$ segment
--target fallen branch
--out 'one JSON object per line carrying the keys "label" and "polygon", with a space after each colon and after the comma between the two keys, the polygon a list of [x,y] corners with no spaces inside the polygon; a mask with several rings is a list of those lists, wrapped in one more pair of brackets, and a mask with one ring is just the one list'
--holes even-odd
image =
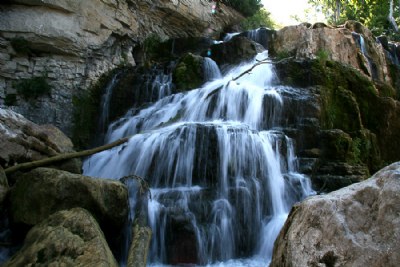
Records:
{"label": "fallen branch", "polygon": [[128,141],[130,137],[126,137],[105,145],[101,146],[91,149],[78,152],[74,152],[56,155],[56,156],[35,161],[23,163],[5,169],[5,173],[8,174],[21,170],[25,170],[44,166],[58,162],[75,158],[88,156],[114,147],[122,144]]}

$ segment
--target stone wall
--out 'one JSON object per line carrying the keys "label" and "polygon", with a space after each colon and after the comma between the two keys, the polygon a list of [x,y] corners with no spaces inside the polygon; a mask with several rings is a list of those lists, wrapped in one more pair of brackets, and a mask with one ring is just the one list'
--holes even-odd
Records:
{"label": "stone wall", "polygon": [[[125,0],[87,0],[83,1],[63,0],[32,0],[10,0],[5,4],[0,4],[0,106],[10,108],[37,123],[49,123],[58,126],[67,134],[71,135],[74,96],[78,96],[92,84],[96,82],[101,75],[121,65],[136,64],[131,51],[149,36],[155,34],[163,39],[174,37],[199,36],[211,36],[220,32],[223,28],[236,23],[243,17],[229,8],[224,8],[224,12],[215,16],[211,14],[211,3],[205,0],[163,0],[155,1],[145,0],[141,1]],[[16,89],[21,80],[28,80],[34,77],[42,77],[51,87],[51,93],[38,97],[22,98]]]}

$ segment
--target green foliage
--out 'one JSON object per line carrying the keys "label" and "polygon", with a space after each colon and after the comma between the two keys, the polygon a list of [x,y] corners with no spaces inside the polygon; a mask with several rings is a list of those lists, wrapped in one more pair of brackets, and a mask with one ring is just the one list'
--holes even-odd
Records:
{"label": "green foliage", "polygon": [[290,51],[289,53],[287,50],[281,50],[283,51],[279,51],[276,55],[276,59],[279,60],[285,59],[291,57]]}
{"label": "green foliage", "polygon": [[255,13],[255,14],[250,17],[246,18],[241,24],[242,28],[245,30],[250,30],[255,29],[261,27],[266,27],[272,29],[276,27],[275,23],[270,16],[270,14],[266,9],[262,8]]}
{"label": "green foliage", "polygon": [[4,100],[4,104],[7,106],[11,106],[15,104],[17,100],[16,94],[7,94]]}
{"label": "green foliage", "polygon": [[203,82],[202,69],[202,58],[189,53],[183,57],[177,65],[173,72],[173,81],[176,86],[176,91],[184,91],[195,88],[199,87]]}
{"label": "green foliage", "polygon": [[21,80],[13,84],[13,87],[17,90],[18,94],[22,95],[25,99],[29,99],[36,98],[45,94],[49,94],[51,91],[51,87],[48,83],[46,78],[43,76],[39,76],[41,77],[34,77],[29,79]]}
{"label": "green foliage", "polygon": [[317,62],[318,60],[321,65],[325,65],[326,63],[329,59],[330,55],[329,51],[322,49],[321,49],[317,51],[316,56]]}
{"label": "green foliage", "polygon": [[25,38],[21,37],[16,37],[12,39],[11,38],[10,44],[11,42],[11,45],[15,51],[16,52],[20,54],[29,54],[31,51],[30,44]]}
{"label": "green foliage", "polygon": [[246,17],[248,17],[252,16],[262,7],[261,0],[227,0],[223,1],[220,1],[225,4],[230,6],[235,9]]}
{"label": "green foliage", "polygon": [[[394,32],[388,20],[389,10],[389,0],[309,0],[308,2],[322,11],[325,15],[329,23],[337,25],[343,23],[347,20],[356,20],[360,22],[370,29],[376,36],[384,34],[389,36],[394,40],[399,40],[399,33]],[[400,24],[400,6],[395,3],[394,10],[394,17],[397,23]]]}

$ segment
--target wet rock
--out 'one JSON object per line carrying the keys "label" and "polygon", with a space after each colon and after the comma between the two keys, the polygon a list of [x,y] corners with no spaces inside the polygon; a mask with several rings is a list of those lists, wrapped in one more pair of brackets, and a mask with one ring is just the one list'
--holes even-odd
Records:
{"label": "wet rock", "polygon": [[271,266],[379,266],[396,266],[400,259],[400,219],[399,215],[400,211],[400,163],[398,162],[383,169],[367,180],[328,194],[311,197],[293,207],[287,220],[275,243]]}
{"label": "wet rock", "polygon": [[265,50],[261,45],[242,36],[238,36],[233,38],[229,42],[213,45],[211,48],[211,54],[212,52],[211,58],[216,61],[219,66],[227,64],[236,64],[248,60],[252,59],[256,54]]}
{"label": "wet rock", "polygon": [[80,175],[58,170],[45,168],[39,168],[18,177],[17,181],[10,193],[10,198],[11,216],[14,223],[18,224],[31,226],[39,223],[55,212],[76,207],[86,208],[98,221],[108,240],[113,240],[115,243],[110,244],[114,249],[120,237],[121,231],[127,219],[128,211],[128,196],[127,189],[122,183],[110,180],[96,179]]}
{"label": "wet rock", "polygon": [[[73,145],[70,139],[63,134],[58,128],[50,125],[42,125],[40,126],[29,121],[21,115],[10,110],[0,108],[0,164],[5,167],[20,163],[38,160],[54,156],[63,153],[73,152]],[[55,167],[76,173],[81,173],[81,161],[78,159],[73,159],[60,163]]]}
{"label": "wet rock", "polygon": [[89,212],[81,208],[72,208],[74,209],[60,211],[52,215],[31,229],[28,234],[21,249],[8,261],[3,265],[6,266],[91,266],[118,266],[116,261],[105,240],[104,235],[96,221]]}

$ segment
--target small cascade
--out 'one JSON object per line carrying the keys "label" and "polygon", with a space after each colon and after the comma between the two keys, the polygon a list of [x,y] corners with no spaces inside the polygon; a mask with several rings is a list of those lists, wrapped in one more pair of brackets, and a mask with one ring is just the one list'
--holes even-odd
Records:
{"label": "small cascade", "polygon": [[246,32],[245,31],[245,36],[250,39],[264,46],[264,48],[268,49],[268,42],[270,38],[269,36],[271,35],[271,30],[262,27],[260,28]]}
{"label": "small cascade", "polygon": [[101,113],[99,118],[98,129],[98,130],[101,134],[101,137],[105,133],[106,133],[108,126],[110,122],[109,120],[109,116],[110,104],[113,91],[113,90],[119,79],[121,73],[120,71],[116,73],[115,73],[111,79],[111,80],[106,86],[104,90],[104,93],[102,97],[100,106],[101,108]]}
{"label": "small cascade", "polygon": [[206,82],[211,81],[216,79],[220,79],[222,76],[221,72],[218,66],[215,61],[208,57],[205,57],[203,62],[203,66],[204,80]]}
{"label": "small cascade", "polygon": [[369,70],[372,78],[377,78],[376,69],[376,67],[374,63],[368,53],[364,38],[361,34],[354,32],[352,32],[353,39],[357,42],[356,43],[360,49],[362,54],[363,54],[367,61],[369,66]]}
{"label": "small cascade", "polygon": [[[278,129],[284,104],[280,87],[272,86],[272,82],[275,78],[272,64],[260,64],[244,75],[257,61],[253,61],[233,68],[223,76],[218,75],[217,68],[208,66],[210,74],[203,87],[183,93],[168,95],[138,112],[128,111],[124,117],[110,124],[106,138],[107,142],[132,135],[128,142],[118,147],[93,155],[84,162],[84,175],[115,179],[134,174],[145,178],[149,184],[152,198],[148,201],[148,220],[153,232],[149,258],[151,266],[192,264],[229,266],[267,266],[272,254],[273,243],[287,216],[292,204],[313,193],[308,178],[297,172],[293,141]],[[213,63],[206,59],[208,65]]]}
{"label": "small cascade", "polygon": [[229,41],[235,36],[240,34],[240,32],[236,32],[234,33],[227,33],[223,39],[223,42],[227,42]]}

